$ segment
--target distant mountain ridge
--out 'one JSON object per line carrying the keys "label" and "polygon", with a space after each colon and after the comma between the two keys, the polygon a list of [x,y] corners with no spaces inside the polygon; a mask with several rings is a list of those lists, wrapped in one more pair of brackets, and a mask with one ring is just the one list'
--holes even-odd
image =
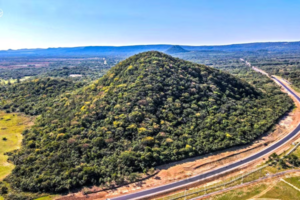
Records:
{"label": "distant mountain ridge", "polygon": [[[63,57],[78,56],[104,56],[108,55],[117,56],[128,56],[143,52],[150,51],[159,51],[164,52],[175,45],[161,44],[156,45],[146,45],[124,46],[95,46],[73,47],[47,48],[49,49],[30,49],[10,50],[6,50],[0,51],[0,57],[15,57],[19,56],[30,57],[39,56],[50,57],[59,56]],[[195,46],[179,45],[184,49],[188,51],[201,51],[205,50],[216,51],[228,51],[232,52],[237,51],[255,51],[262,50],[282,52],[287,51],[295,51],[300,52],[300,42],[268,42],[264,43],[258,43],[236,44],[227,45],[211,46]]]}

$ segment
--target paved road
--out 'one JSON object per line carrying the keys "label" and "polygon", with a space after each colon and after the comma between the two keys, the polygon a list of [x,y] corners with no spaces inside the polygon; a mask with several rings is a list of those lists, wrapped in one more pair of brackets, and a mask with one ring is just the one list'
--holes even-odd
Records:
{"label": "paved road", "polygon": [[[237,168],[242,166],[259,158],[268,154],[281,146],[290,140],[295,136],[297,135],[300,130],[300,125],[299,123],[295,130],[294,130],[279,141],[276,143],[259,152],[244,159],[233,163],[226,166],[221,167],[205,173],[188,178],[183,180],[165,185],[134,193],[118,197],[113,198],[110,200],[122,200],[137,199],[141,199],[152,196],[156,194],[162,193],[167,191],[171,191],[177,188],[181,188],[194,182],[195,182],[209,178],[214,176],[219,175]],[[274,79],[284,87],[288,92],[296,97],[299,102],[300,102],[300,98],[292,91],[288,88],[280,81],[274,77],[271,77]]]}

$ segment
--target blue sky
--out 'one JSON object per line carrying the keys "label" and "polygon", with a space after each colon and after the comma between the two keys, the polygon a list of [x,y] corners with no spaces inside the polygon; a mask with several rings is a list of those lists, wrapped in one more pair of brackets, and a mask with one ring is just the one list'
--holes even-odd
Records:
{"label": "blue sky", "polygon": [[124,45],[149,44],[175,44],[198,45],[220,45],[225,44],[270,41],[300,41],[300,0],[0,0],[0,8],[4,13],[0,20],[0,49],[39,48],[53,47],[111,45],[117,46]]}

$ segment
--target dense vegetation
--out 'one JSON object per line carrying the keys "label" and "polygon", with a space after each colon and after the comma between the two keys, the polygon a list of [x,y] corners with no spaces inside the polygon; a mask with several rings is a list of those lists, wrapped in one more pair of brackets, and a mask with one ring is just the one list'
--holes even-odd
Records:
{"label": "dense vegetation", "polygon": [[271,82],[268,86],[269,90],[256,89],[246,82],[212,68],[178,59],[158,52],[146,52],[131,57],[113,67],[105,76],[89,85],[75,92],[58,96],[51,106],[37,118],[36,123],[30,130],[24,132],[23,148],[11,155],[10,159],[16,166],[8,180],[15,187],[31,191],[53,191],[57,192],[88,184],[118,184],[136,179],[136,172],[143,171],[145,172],[153,166],[237,145],[249,143],[266,131],[283,114],[292,106],[292,101],[276,87]]}
{"label": "dense vegetation", "polygon": [[41,79],[36,79],[22,82],[11,85],[4,85],[0,86],[0,107],[8,112],[23,112],[29,115],[36,115],[41,113],[49,109],[53,106],[53,100],[57,98],[60,94],[74,90],[75,90],[83,86],[83,83],[69,80],[50,78],[43,78]]}

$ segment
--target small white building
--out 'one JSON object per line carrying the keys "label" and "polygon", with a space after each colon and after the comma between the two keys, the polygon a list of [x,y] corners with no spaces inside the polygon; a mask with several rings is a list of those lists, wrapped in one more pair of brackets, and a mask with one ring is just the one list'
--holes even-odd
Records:
{"label": "small white building", "polygon": [[68,76],[73,77],[82,77],[82,75],[80,74],[71,74]]}

